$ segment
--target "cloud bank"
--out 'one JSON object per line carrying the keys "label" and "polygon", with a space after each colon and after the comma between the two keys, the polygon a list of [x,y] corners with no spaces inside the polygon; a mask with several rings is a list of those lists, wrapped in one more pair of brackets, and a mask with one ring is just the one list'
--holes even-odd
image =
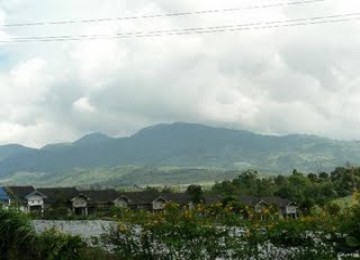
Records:
{"label": "cloud bank", "polygon": [[[0,144],[15,142],[38,147],[48,143],[73,140],[88,132],[101,132],[114,136],[128,135],[143,127],[153,124],[179,121],[194,122],[274,134],[303,133],[314,134],[341,139],[360,139],[360,20],[355,20],[342,23],[208,34],[103,40],[63,42],[0,43]],[[232,12],[96,23],[82,23],[69,25],[9,27],[4,25],[15,23],[128,16],[253,6],[287,1],[240,1],[230,0],[224,3],[201,0],[197,1],[184,0],[168,1],[162,0],[140,1],[110,0],[105,2],[98,0],[59,0],[53,1],[8,0],[0,2],[0,37],[2,41],[16,37],[97,34],[113,34],[122,32],[178,29],[194,27],[227,25],[349,13],[360,11],[360,3],[355,0],[325,0],[317,3],[271,8],[262,8]]]}

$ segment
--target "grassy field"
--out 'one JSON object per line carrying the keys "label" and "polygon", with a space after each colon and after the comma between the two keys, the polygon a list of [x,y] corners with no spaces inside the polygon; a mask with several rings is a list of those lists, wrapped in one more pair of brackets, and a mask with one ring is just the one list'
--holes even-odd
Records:
{"label": "grassy field", "polygon": [[242,170],[209,169],[205,168],[160,168],[129,166],[121,166],[123,167],[91,169],[76,169],[69,172],[57,174],[35,173],[21,172],[17,173],[9,179],[4,180],[0,180],[5,185],[9,184],[18,185],[33,185],[38,187],[49,186],[71,186],[90,187],[94,185],[105,187],[135,187],[154,186],[152,187],[165,186],[175,188],[175,190],[182,190],[191,184],[201,184],[205,189],[209,189],[216,181],[220,181],[232,179],[238,176]]}

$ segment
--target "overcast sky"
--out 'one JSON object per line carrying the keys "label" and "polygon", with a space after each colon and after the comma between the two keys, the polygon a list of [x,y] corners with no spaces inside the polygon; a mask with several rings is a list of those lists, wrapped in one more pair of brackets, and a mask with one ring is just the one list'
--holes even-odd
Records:
{"label": "overcast sky", "polygon": [[[0,108],[0,144],[17,143],[38,147],[47,143],[71,141],[89,132],[100,132],[113,136],[123,136],[131,134],[143,127],[159,123],[192,122],[271,134],[306,133],[341,139],[360,139],[360,19],[336,23],[272,28],[202,34],[162,36],[141,38],[18,43],[4,42],[17,37],[34,37],[92,35],[179,29],[256,23],[360,12],[360,0],[327,0],[304,4],[265,7],[272,4],[290,2],[281,0],[226,0],[105,0],[0,0]],[[243,9],[237,11],[104,22],[38,26],[5,26],[10,24],[122,17],[197,11],[229,8]]]}

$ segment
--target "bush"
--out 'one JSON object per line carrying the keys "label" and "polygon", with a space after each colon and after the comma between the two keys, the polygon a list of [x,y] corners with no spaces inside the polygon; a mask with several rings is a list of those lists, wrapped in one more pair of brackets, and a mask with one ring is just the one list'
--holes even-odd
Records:
{"label": "bush", "polygon": [[76,259],[94,259],[92,258],[87,258],[84,253],[88,248],[86,244],[82,241],[80,237],[72,236],[56,232],[55,230],[50,230],[38,235],[31,224],[28,216],[20,212],[11,210],[4,210],[0,209],[0,259],[16,260],[47,259],[71,260]]}

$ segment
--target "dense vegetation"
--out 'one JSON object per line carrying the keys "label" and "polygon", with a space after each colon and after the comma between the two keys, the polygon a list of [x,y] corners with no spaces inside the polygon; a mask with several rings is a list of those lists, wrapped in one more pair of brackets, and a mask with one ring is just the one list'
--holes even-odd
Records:
{"label": "dense vegetation", "polygon": [[276,210],[270,208],[260,212],[255,212],[251,207],[238,207],[234,204],[199,205],[192,209],[185,209],[173,204],[169,204],[164,212],[154,213],[146,211],[132,211],[125,209],[114,209],[111,213],[114,219],[119,223],[117,228],[101,239],[94,240],[92,246],[88,245],[79,238],[62,234],[54,230],[49,230],[42,234],[36,234],[27,217],[19,212],[0,210],[0,259],[20,260],[33,259],[85,259],[220,259],[320,259],[327,260],[336,259],[340,256],[344,259],[357,259],[351,253],[360,250],[360,195],[355,193],[357,203],[351,208],[334,212],[330,208],[326,208],[312,212],[306,216],[301,216],[296,220],[279,218]]}
{"label": "dense vegetation", "polygon": [[154,214],[146,212],[119,211],[116,215],[119,221],[119,228],[108,237],[106,242],[114,245],[114,254],[120,259],[126,258],[137,259],[260,259],[337,259],[341,254],[344,259],[355,259],[349,253],[360,249],[360,229],[358,221],[360,212],[360,206],[359,201],[353,208],[340,212],[334,212],[329,209],[319,210],[306,216],[302,216],[296,220],[279,218],[275,210],[270,209],[262,212],[254,212],[250,207],[237,207],[233,204],[204,206],[200,205],[190,210],[185,210],[173,205],[169,205],[163,214]]}
{"label": "dense vegetation", "polygon": [[215,184],[212,189],[214,192],[219,193],[228,198],[235,197],[238,195],[273,196],[279,196],[297,202],[301,209],[304,211],[310,210],[314,205],[322,206],[326,205],[335,199],[345,197],[350,195],[355,191],[360,189],[360,168],[348,167],[339,167],[330,173],[323,172],[319,174],[310,173],[306,175],[293,169],[292,175],[288,176],[279,175],[275,177],[260,178],[260,175],[255,171],[249,170],[244,172],[234,179],[230,181],[225,181]]}
{"label": "dense vegetation", "polygon": [[[336,259],[356,259],[351,253],[360,251],[360,194],[356,191],[360,189],[360,168],[340,167],[330,173],[310,174],[306,175],[295,170],[290,176],[276,176],[262,179],[256,171],[247,170],[234,179],[217,183],[212,188],[212,192],[223,194],[223,201],[216,204],[202,204],[204,192],[199,185],[190,185],[187,191],[198,204],[191,209],[174,204],[168,204],[164,212],[134,211],[115,207],[111,211],[99,212],[90,218],[110,218],[118,223],[118,228],[100,238],[94,238],[91,246],[80,238],[62,234],[53,229],[41,234],[37,234],[31,224],[29,217],[18,212],[10,210],[0,210],[0,259],[64,259],[215,259],[219,258],[230,259]],[[273,205],[259,212],[250,206],[240,204],[236,199],[240,195],[270,196],[275,195],[296,201],[300,206],[299,218],[295,219],[285,219],[280,217],[277,208]],[[334,199],[349,196],[353,196],[354,205],[342,208],[333,203]],[[171,192],[170,188],[165,188],[165,192]]]}
{"label": "dense vegetation", "polygon": [[50,229],[42,234],[37,234],[30,222],[30,219],[25,215],[16,211],[10,210],[4,210],[0,209],[0,259],[15,260],[50,259],[62,259],[66,260],[75,259],[91,259],[90,257],[98,255],[97,250],[88,248],[86,244],[82,241],[80,237],[75,237],[60,233]]}

